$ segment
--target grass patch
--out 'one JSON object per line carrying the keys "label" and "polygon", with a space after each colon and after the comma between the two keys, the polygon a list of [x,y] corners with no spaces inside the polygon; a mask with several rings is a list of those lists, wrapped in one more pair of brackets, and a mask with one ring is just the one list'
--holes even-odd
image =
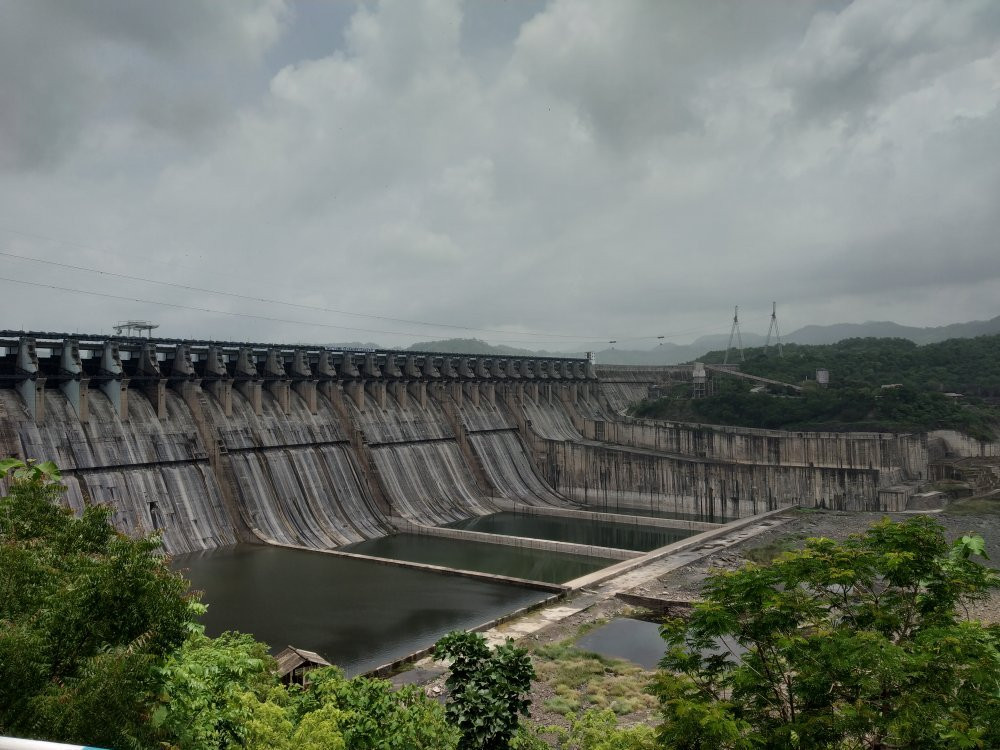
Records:
{"label": "grass patch", "polygon": [[548,711],[566,716],[572,713],[593,708],[603,710],[608,709],[619,715],[626,715],[657,706],[655,698],[645,692],[652,675],[640,667],[624,660],[610,658],[576,648],[570,638],[559,642],[536,647],[533,652],[537,679],[550,687],[555,695],[543,704]]}
{"label": "grass patch", "polygon": [[601,617],[589,622],[584,623],[577,628],[576,638],[579,638],[595,629],[605,625],[609,619]]}

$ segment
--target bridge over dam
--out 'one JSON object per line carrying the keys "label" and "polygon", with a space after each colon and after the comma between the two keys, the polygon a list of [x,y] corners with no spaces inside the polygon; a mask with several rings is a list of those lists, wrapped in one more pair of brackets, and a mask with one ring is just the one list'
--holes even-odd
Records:
{"label": "bridge over dam", "polygon": [[[67,504],[77,510],[96,502],[111,506],[117,527],[135,534],[161,529],[167,552],[182,553],[248,541],[327,550],[405,530],[449,535],[444,525],[509,509],[591,516],[590,511],[639,512],[718,519],[741,517],[792,504],[862,510],[903,510],[915,483],[928,476],[925,436],[866,433],[795,433],[635,420],[621,414],[621,402],[645,388],[651,374],[606,374],[587,359],[458,355],[434,352],[345,350],[309,346],[0,331],[0,450],[7,456],[54,460],[64,472]],[[655,380],[676,376],[666,367]]]}

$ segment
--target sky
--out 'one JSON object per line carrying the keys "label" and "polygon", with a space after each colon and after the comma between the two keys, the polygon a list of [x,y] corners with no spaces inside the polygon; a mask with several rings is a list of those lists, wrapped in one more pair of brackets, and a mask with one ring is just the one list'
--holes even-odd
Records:
{"label": "sky", "polygon": [[536,349],[638,348],[728,331],[737,304],[743,331],[766,332],[774,300],[782,332],[805,325],[888,320],[922,327],[995,317],[1000,306],[1000,4],[994,0],[736,0],[708,3],[698,0],[392,0],[358,3],[341,0],[0,0],[0,329],[105,333],[125,318],[155,321],[162,336],[294,343],[371,342],[390,347],[455,336]]}

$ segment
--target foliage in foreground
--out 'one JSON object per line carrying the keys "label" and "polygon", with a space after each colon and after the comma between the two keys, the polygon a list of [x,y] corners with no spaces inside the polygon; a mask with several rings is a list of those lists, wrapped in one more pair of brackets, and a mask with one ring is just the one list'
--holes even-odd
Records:
{"label": "foliage in foreground", "polygon": [[59,473],[52,464],[27,464],[11,459],[0,463],[0,476],[10,476],[9,494],[0,499],[0,733],[117,747],[148,746],[152,738],[146,710],[160,688],[156,669],[186,638],[197,613],[187,593],[188,584],[182,577],[170,572],[157,552],[160,543],[156,537],[134,540],[117,533],[109,522],[109,509],[90,507],[77,519],[57,504],[64,488],[55,482]]}
{"label": "foliage in foreground", "polygon": [[997,585],[997,574],[971,558],[985,554],[982,538],[967,535],[948,548],[940,525],[923,516],[902,523],[883,522],[841,544],[825,539],[810,539],[803,550],[786,553],[767,568],[750,564],[739,570],[712,574],[690,621],[671,620],[660,630],[669,646],[653,688],[660,701],[664,719],[658,734],[665,747],[710,749],[767,748],[1000,748],[1000,629],[960,619],[957,611]]}
{"label": "foliage in foreground", "polygon": [[559,750],[654,750],[658,747],[656,733],[652,727],[641,725],[630,727],[619,727],[617,717],[613,711],[592,709],[580,714],[572,713],[568,715],[569,727],[531,725],[522,728],[515,736],[510,745],[511,750],[548,750],[553,747]]}
{"label": "foliage in foreground", "polygon": [[166,566],[157,537],[133,540],[113,530],[108,508],[90,507],[77,519],[57,502],[63,492],[55,465],[26,463],[11,459],[0,462],[0,476],[10,479],[9,493],[0,500],[0,733],[116,748],[175,748],[180,750],[267,749],[333,749],[404,748],[415,750],[448,750],[458,745],[459,732],[446,723],[444,709],[413,686],[394,692],[386,680],[348,679],[335,667],[311,672],[309,689],[286,688],[279,683],[265,645],[236,632],[209,639],[196,619],[205,609],[188,591],[189,583]]}
{"label": "foliage in foreground", "polygon": [[451,672],[446,683],[451,695],[447,708],[447,716],[451,724],[461,731],[460,750],[504,750],[519,727],[520,716],[528,714],[529,701],[527,697],[535,674],[530,658],[525,650],[509,641],[491,650],[481,634],[453,631],[438,641],[434,648],[434,658],[451,660]]}
{"label": "foliage in foreground", "polygon": [[244,749],[249,750],[296,750],[300,748],[323,750],[366,750],[370,748],[404,748],[416,750],[448,750],[457,746],[458,732],[446,723],[443,708],[415,687],[408,686],[394,692],[386,680],[359,678],[347,679],[336,666],[310,671],[308,689],[286,688],[278,683],[264,645],[243,634],[227,633],[214,640],[199,634],[189,639],[164,667],[164,690],[152,719],[170,740],[169,747],[184,750]]}

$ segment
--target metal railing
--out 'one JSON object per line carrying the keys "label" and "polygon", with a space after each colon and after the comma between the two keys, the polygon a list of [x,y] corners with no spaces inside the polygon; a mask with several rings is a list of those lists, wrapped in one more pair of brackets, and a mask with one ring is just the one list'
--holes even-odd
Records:
{"label": "metal railing", "polygon": [[75,744],[68,744],[36,740],[7,737],[0,737],[0,750],[102,750],[104,749],[94,747]]}

